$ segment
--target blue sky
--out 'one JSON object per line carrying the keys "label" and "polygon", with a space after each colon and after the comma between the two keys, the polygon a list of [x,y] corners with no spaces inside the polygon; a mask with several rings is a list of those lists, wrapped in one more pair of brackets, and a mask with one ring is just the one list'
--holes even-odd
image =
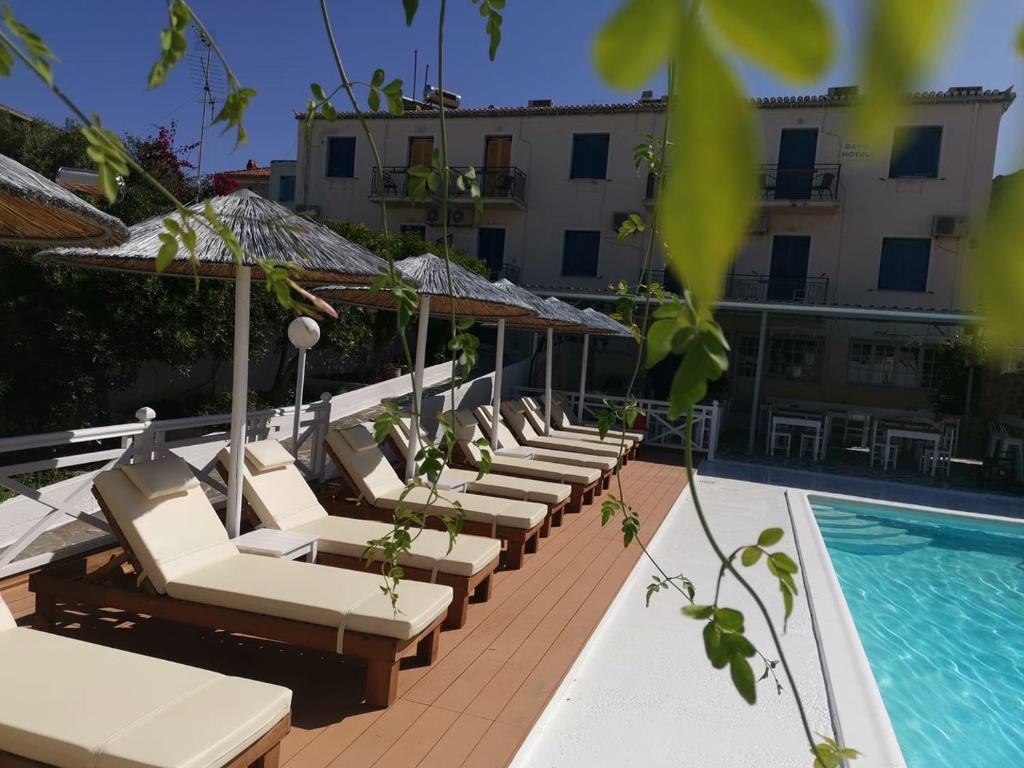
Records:
{"label": "blue sky", "polygon": [[[162,89],[146,91],[147,72],[158,51],[158,34],[166,15],[161,0],[10,0],[17,14],[46,38],[63,62],[56,69],[57,82],[88,112],[97,112],[114,131],[146,134],[175,119],[181,143],[197,138],[200,120],[198,93],[187,65],[179,67]],[[508,0],[502,45],[496,62],[488,63],[483,21],[468,0],[451,0],[446,38],[446,87],[463,94],[465,106],[525,104],[529,98],[551,98],[562,104],[628,100],[638,95],[612,91],[601,83],[591,67],[590,46],[594,33],[619,0]],[[219,41],[241,81],[259,91],[246,120],[250,143],[235,150],[231,138],[208,133],[203,170],[239,168],[251,157],[261,164],[295,156],[297,131],[291,112],[304,108],[310,82],[317,81],[330,88],[338,82],[321,25],[317,0],[193,0],[193,5]],[[420,49],[419,87],[427,63],[436,84],[436,0],[421,0],[420,14],[410,30],[405,27],[400,0],[331,0],[333,20],[351,79],[367,79],[375,66],[410,83],[413,71],[413,49]],[[926,89],[966,84],[997,88],[1024,83],[1024,61],[1013,53],[1013,32],[1024,16],[1019,4],[1005,0],[966,0],[964,12],[935,72],[919,85]],[[826,86],[856,83],[858,70],[850,52],[856,48],[861,0],[831,0],[829,4],[841,31],[840,50],[833,68],[819,83],[793,88],[744,65],[742,74],[753,96],[822,92]],[[62,104],[22,70],[10,80],[0,80],[0,102],[58,123],[68,116]],[[1024,165],[1024,106],[1016,102],[1003,119],[996,172],[1007,172]],[[659,93],[665,89],[662,82],[651,85]]]}

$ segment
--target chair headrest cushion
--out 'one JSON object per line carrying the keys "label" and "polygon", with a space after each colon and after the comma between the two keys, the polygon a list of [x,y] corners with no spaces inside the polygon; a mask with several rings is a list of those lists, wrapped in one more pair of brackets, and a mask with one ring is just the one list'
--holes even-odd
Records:
{"label": "chair headrest cushion", "polygon": [[166,458],[126,465],[121,468],[126,477],[147,500],[154,500],[170,496],[185,495],[189,490],[199,488],[199,482],[192,473],[187,463],[178,456],[170,456]]}
{"label": "chair headrest cushion", "polygon": [[364,425],[356,426],[340,430],[341,434],[345,441],[354,452],[358,453],[379,448],[370,430]]}
{"label": "chair headrest cushion", "polygon": [[247,444],[245,448],[245,458],[250,470],[257,474],[285,468],[294,462],[294,457],[277,440],[269,439]]}

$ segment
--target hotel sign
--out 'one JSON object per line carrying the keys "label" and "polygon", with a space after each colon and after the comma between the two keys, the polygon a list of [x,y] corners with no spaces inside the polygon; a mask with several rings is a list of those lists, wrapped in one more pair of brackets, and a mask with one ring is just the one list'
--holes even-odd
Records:
{"label": "hotel sign", "polygon": [[872,146],[868,143],[843,143],[841,150],[841,159],[846,160],[870,160],[872,157]]}

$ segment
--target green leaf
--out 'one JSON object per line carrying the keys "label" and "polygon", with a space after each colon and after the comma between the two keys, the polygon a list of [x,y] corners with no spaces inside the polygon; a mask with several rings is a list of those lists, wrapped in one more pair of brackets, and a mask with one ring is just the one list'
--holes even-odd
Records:
{"label": "green leaf", "polygon": [[731,654],[727,648],[722,644],[722,633],[718,626],[713,622],[708,622],[704,628],[703,633],[706,654],[713,667],[717,669],[722,669],[730,662]]}
{"label": "green leaf", "polygon": [[749,567],[757,563],[762,554],[762,550],[755,546],[748,546],[742,551],[741,560],[742,565]]}
{"label": "green leaf", "polygon": [[906,93],[914,89],[940,51],[945,49],[947,33],[953,25],[959,0],[930,0],[925,3],[889,0],[870,0],[867,4],[866,28],[862,33],[866,42],[861,44],[861,80],[865,95],[854,112],[858,139],[867,142],[889,142],[894,125],[906,108]]}
{"label": "green leaf", "polygon": [[1017,52],[1020,56],[1024,57],[1024,22],[1017,28],[1016,41],[1016,46]]}
{"label": "green leaf", "polygon": [[713,606],[709,605],[695,605],[686,605],[682,607],[682,613],[688,617],[700,620],[710,618],[714,612]]}
{"label": "green leaf", "polygon": [[830,64],[835,46],[832,24],[822,4],[816,0],[773,0],[770,13],[764,13],[765,6],[761,0],[707,0],[705,6],[717,29],[736,51],[776,74],[796,83],[809,83],[823,74]]}
{"label": "green leaf", "polygon": [[0,77],[6,77],[10,76],[14,63],[14,58],[9,48],[4,43],[0,42]]}
{"label": "green leaf", "polygon": [[407,26],[411,26],[416,14],[420,0],[402,0],[405,13],[405,17]]}
{"label": "green leaf", "polygon": [[328,99],[327,95],[321,84],[315,82],[310,84],[310,89],[313,96],[318,102],[326,102]]}
{"label": "green leaf", "polygon": [[[786,622],[791,615],[793,610],[794,600],[793,594],[784,581],[780,580],[779,583],[779,588],[783,598],[784,608],[784,619]],[[784,632],[785,630],[785,623],[784,625]]]}
{"label": "green leaf", "polygon": [[380,68],[375,69],[371,78],[371,85],[375,88],[380,87],[384,82],[386,75],[384,70]]}
{"label": "green leaf", "polygon": [[747,226],[752,217],[757,193],[756,168],[758,163],[752,110],[728,67],[710,47],[698,21],[685,21],[677,48],[676,84],[671,103],[671,139],[673,143],[673,166],[685,172],[669,174],[658,206],[670,257],[669,264],[703,306],[711,307],[721,294],[725,274],[740,244],[745,240]]}
{"label": "green leaf", "polygon": [[1024,325],[1021,321],[1021,298],[1024,294],[1024,259],[1020,258],[1021,246],[1024,241],[1024,174],[1019,173],[1003,177],[999,198],[994,200],[988,224],[981,237],[977,255],[977,276],[986,333],[996,347],[1021,344],[1024,340]]}
{"label": "green leaf", "polygon": [[769,547],[774,545],[781,541],[784,535],[783,529],[775,527],[763,530],[760,534],[757,543],[761,547]]}
{"label": "green leaf", "polygon": [[614,14],[599,31],[595,39],[593,50],[594,64],[601,77],[611,86],[622,89],[634,89],[646,84],[670,57],[674,38],[680,23],[680,5],[678,0],[627,0]]}
{"label": "green leaf", "polygon": [[674,318],[657,320],[652,323],[648,331],[646,363],[646,367],[649,369],[656,365],[671,353],[673,339],[679,327]]}
{"label": "green leaf", "polygon": [[367,99],[368,105],[371,111],[377,112],[380,108],[380,92],[374,88],[368,92]]}
{"label": "green leaf", "polygon": [[163,272],[174,260],[177,254],[179,246],[175,237],[168,233],[164,232],[159,234],[159,238],[162,244],[158,252],[156,263],[156,268],[157,272]]}
{"label": "green leaf", "polygon": [[730,660],[730,672],[731,678],[737,690],[747,703],[752,705],[756,703],[756,684],[752,668],[746,658],[741,655],[733,655]]}
{"label": "green leaf", "polygon": [[729,608],[719,608],[714,611],[714,620],[723,630],[731,632],[742,632],[744,621],[744,617],[741,611]]}
{"label": "green leaf", "polygon": [[670,400],[668,416],[669,420],[676,420],[686,413],[705,396],[707,389],[708,375],[707,358],[702,348],[694,345],[684,357],[673,378],[670,391]]}

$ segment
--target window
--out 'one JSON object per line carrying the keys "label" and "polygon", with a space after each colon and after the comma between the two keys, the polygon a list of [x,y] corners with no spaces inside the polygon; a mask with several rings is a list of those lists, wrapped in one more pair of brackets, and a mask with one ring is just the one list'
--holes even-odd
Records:
{"label": "window", "polygon": [[426,137],[410,137],[409,141],[408,164],[409,167],[420,166],[432,166],[433,142],[433,136]]}
{"label": "window", "polygon": [[742,335],[733,340],[733,366],[736,377],[753,378],[756,374],[758,351],[758,336]]}
{"label": "window", "polygon": [[931,244],[930,238],[883,238],[877,288],[883,290],[918,292],[926,292]]}
{"label": "window", "polygon": [[605,179],[607,175],[607,166],[609,139],[609,134],[574,134],[573,139],[570,178],[577,179]]}
{"label": "window", "polygon": [[279,177],[278,198],[278,202],[294,202],[295,196],[295,175],[283,175]]}
{"label": "window", "polygon": [[328,139],[328,154],[326,176],[331,177],[354,178],[355,137],[333,137]]}
{"label": "window", "polygon": [[566,230],[564,237],[562,276],[577,276],[596,277],[598,268],[600,237],[600,231]]}
{"label": "window", "polygon": [[848,360],[848,382],[856,384],[882,385],[909,388],[921,388],[930,389],[935,387],[935,369],[936,347],[923,345],[903,345],[865,341],[851,341]]}
{"label": "window", "polygon": [[425,225],[413,224],[403,224],[399,226],[401,235],[414,235],[426,240],[426,229]]}
{"label": "window", "polygon": [[478,229],[477,246],[477,258],[486,262],[490,269],[492,279],[501,276],[504,263],[505,236],[506,232],[503,228],[482,227]]}
{"label": "window", "polygon": [[889,174],[890,178],[914,177],[937,178],[942,135],[942,126],[898,126],[894,130]]}
{"label": "window", "polygon": [[821,364],[821,339],[814,337],[773,337],[768,341],[766,374],[770,377],[794,380],[815,381],[820,378]]}

